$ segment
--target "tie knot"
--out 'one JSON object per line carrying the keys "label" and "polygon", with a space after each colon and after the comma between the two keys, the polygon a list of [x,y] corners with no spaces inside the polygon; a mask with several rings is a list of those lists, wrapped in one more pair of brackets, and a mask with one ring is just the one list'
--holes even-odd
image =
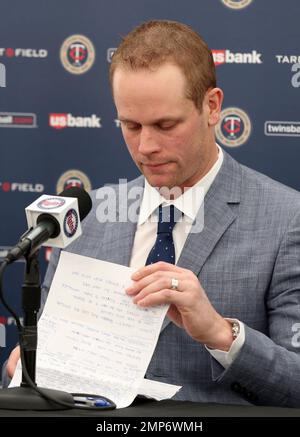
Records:
{"label": "tie knot", "polygon": [[172,233],[173,229],[175,225],[179,220],[182,215],[182,213],[176,208],[172,205],[163,207],[160,204],[159,208],[158,219],[158,224],[157,233]]}

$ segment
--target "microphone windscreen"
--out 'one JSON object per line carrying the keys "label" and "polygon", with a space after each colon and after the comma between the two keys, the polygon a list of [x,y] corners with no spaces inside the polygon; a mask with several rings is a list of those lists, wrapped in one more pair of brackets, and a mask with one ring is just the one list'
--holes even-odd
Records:
{"label": "microphone windscreen", "polygon": [[83,189],[75,186],[76,187],[71,187],[67,189],[66,189],[59,194],[59,196],[64,197],[70,197],[77,198],[78,202],[78,206],[80,219],[81,221],[87,216],[90,211],[92,207],[92,202],[90,197],[88,193]]}

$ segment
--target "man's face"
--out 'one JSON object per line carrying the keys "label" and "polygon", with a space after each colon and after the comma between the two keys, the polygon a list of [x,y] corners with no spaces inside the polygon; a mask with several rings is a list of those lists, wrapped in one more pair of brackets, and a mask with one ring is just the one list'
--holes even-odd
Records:
{"label": "man's face", "polygon": [[113,88],[115,103],[122,128],[122,132],[129,151],[135,163],[151,185],[159,188],[164,186],[169,188],[178,187],[188,187],[194,185],[200,178],[206,174],[217,158],[217,150],[214,139],[211,112],[211,102],[207,92],[204,100],[201,114],[193,102],[185,96],[186,90],[185,78],[179,67],[169,63],[161,66],[154,71],[144,70],[133,71],[120,68],[116,69],[113,81]]}

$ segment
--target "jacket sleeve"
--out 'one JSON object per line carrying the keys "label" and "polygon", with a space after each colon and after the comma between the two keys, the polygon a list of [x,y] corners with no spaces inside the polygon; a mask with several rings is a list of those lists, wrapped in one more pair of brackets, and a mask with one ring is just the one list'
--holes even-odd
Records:
{"label": "jacket sleeve", "polygon": [[258,405],[300,407],[300,215],[298,211],[294,216],[282,238],[279,247],[270,284],[266,294],[265,305],[268,322],[268,336],[245,325],[245,343],[233,363],[225,370],[215,359],[211,358],[213,380],[220,384],[225,384],[248,401]]}

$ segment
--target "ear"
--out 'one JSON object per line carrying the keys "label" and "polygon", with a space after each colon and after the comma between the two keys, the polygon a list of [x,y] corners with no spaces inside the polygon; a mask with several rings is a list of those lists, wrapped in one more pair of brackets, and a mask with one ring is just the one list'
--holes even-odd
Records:
{"label": "ear", "polygon": [[209,126],[214,126],[218,123],[221,110],[221,108],[223,100],[223,91],[219,88],[213,88],[208,90],[205,97],[209,113],[208,116],[208,122]]}

